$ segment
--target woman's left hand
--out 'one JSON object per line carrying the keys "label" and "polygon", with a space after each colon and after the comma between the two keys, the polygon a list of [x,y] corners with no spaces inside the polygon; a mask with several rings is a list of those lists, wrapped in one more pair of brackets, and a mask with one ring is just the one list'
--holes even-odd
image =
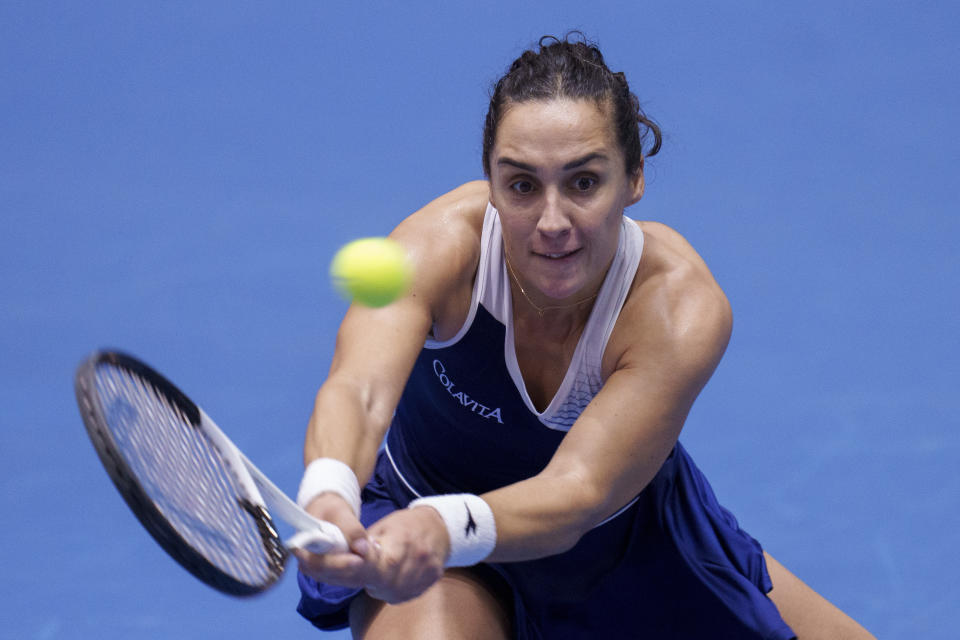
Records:
{"label": "woman's left hand", "polygon": [[376,550],[370,557],[371,564],[365,588],[370,597],[392,604],[399,603],[419,596],[443,576],[445,560],[449,554],[450,542],[446,527],[440,516],[433,508],[425,507],[397,510],[368,528],[368,535]]}

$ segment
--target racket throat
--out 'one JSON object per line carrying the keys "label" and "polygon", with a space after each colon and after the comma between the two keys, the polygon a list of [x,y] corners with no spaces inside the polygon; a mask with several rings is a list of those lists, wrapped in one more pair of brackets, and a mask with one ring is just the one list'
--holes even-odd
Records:
{"label": "racket throat", "polygon": [[282,572],[288,556],[288,552],[284,547],[271,517],[263,505],[254,503],[244,498],[237,498],[238,505],[243,509],[254,519],[266,553],[272,566],[276,571],[278,575]]}

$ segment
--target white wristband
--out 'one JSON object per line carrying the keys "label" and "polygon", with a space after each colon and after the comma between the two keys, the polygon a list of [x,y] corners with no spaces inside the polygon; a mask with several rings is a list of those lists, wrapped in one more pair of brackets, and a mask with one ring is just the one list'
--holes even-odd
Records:
{"label": "white wristband", "polygon": [[439,513],[447,528],[450,541],[450,554],[445,563],[445,567],[463,567],[475,565],[489,556],[496,546],[496,529],[493,513],[488,504],[479,496],[471,494],[448,494],[415,499],[407,507],[430,506]]}
{"label": "white wristband", "polygon": [[331,492],[341,496],[351,507],[355,515],[359,517],[361,500],[358,480],[353,470],[346,464],[338,460],[330,458],[319,458],[312,461],[306,468],[298,491],[297,502],[300,507],[305,509],[310,502],[322,493]]}

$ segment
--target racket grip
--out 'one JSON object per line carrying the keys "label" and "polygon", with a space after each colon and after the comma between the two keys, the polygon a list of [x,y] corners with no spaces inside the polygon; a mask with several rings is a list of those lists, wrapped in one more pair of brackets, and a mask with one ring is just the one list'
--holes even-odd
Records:
{"label": "racket grip", "polygon": [[325,522],[326,527],[300,531],[291,536],[285,543],[287,548],[305,550],[317,554],[344,552],[349,551],[348,544],[341,530],[335,525]]}

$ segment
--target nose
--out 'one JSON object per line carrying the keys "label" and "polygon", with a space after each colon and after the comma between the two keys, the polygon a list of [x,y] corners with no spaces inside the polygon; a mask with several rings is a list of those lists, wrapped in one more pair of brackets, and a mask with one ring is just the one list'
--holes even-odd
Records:
{"label": "nose", "polygon": [[537,231],[548,237],[554,238],[561,237],[570,231],[571,227],[571,221],[564,209],[564,204],[561,195],[553,189],[548,189],[544,194],[543,205],[537,225]]}

